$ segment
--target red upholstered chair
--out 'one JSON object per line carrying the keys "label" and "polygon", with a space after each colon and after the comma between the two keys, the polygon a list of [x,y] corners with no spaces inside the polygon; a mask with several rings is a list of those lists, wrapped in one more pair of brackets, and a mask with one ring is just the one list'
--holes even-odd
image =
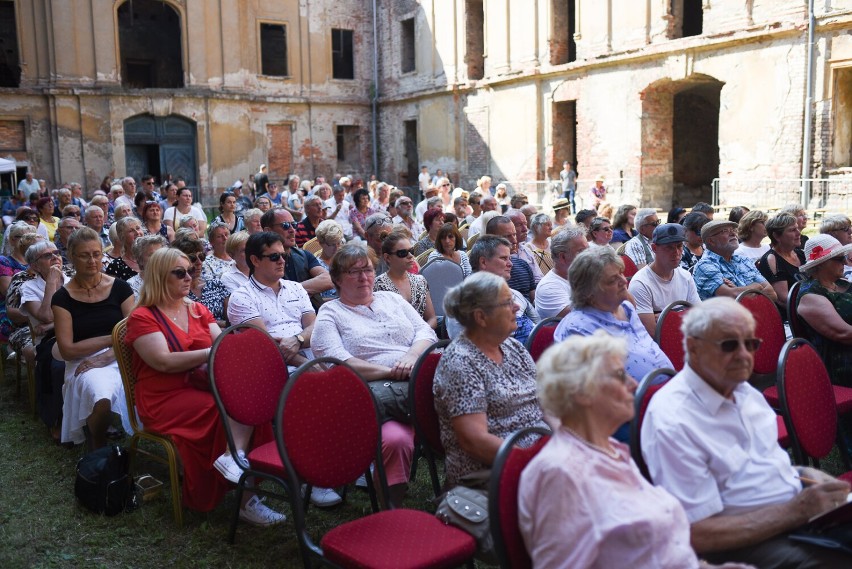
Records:
{"label": "red upholstered chair", "polygon": [[525,342],[525,346],[534,361],[537,361],[544,351],[553,344],[555,331],[562,318],[557,316],[542,319],[533,329]]}
{"label": "red upholstered chair", "polygon": [[271,492],[260,487],[260,480],[272,480],[287,491],[286,474],[274,441],[258,446],[247,452],[248,466],[236,454],[237,450],[227,417],[245,425],[257,427],[271,422],[275,415],[277,401],[288,379],[288,370],[277,344],[268,333],[253,326],[242,324],[227,328],[213,343],[209,360],[209,373],[211,389],[226,431],[229,449],[236,462],[243,470],[237,489],[235,507],[229,532],[229,540],[233,544],[243,492],[247,487],[256,493],[286,499],[287,494]]}
{"label": "red upholstered chair", "polygon": [[629,280],[638,272],[638,268],[631,258],[625,254],[618,254],[624,264],[624,277]]}
{"label": "red upholstered chair", "polygon": [[764,397],[773,409],[779,409],[779,404],[776,383],[776,378],[780,354],[786,340],[786,336],[781,316],[774,302],[764,294],[758,291],[750,290],[744,292],[737,296],[736,300],[751,312],[756,322],[755,337],[762,339],[762,344],[754,355],[754,368],[752,377],[749,381],[757,388],[762,390]]}
{"label": "red upholstered chair", "polygon": [[409,404],[412,411],[412,421],[415,431],[418,445],[427,461],[434,493],[436,497],[441,493],[441,486],[437,470],[436,458],[443,458],[446,454],[440,438],[439,420],[434,405],[433,386],[435,373],[442,354],[438,350],[446,347],[451,341],[442,339],[432,345],[423,352],[413,367],[409,383]]}
{"label": "red upholstered chair", "polygon": [[[781,356],[778,383],[778,388],[782,412],[790,439],[795,462],[801,465],[807,465],[810,461],[819,468],[819,461],[830,453],[836,441],[840,441],[838,436],[836,403],[829,376],[822,360],[811,344],[803,339],[793,338],[784,345]],[[842,441],[838,446],[847,469],[850,467],[849,455]],[[838,478],[852,482],[852,472],[847,472]]]}
{"label": "red upholstered chair", "polygon": [[[375,461],[377,477],[384,496],[389,492],[381,453],[380,415],[371,392],[364,381],[351,367],[333,358],[319,358],[305,364],[294,372],[279,400],[275,432],[279,453],[286,467],[291,487],[297,488],[303,483],[321,487],[336,487],[353,482],[362,474],[369,476],[369,465]],[[316,544],[307,529],[303,501],[291,495],[292,512],[304,564],[309,568],[315,559],[340,567],[408,568],[455,567],[472,559],[476,549],[474,539],[464,531],[444,524],[433,515],[423,511],[400,509],[384,510],[337,526],[325,533]]]}
{"label": "red upholstered chair", "polygon": [[[525,569],[533,567],[526,549],[518,525],[518,511],[517,498],[521,473],[528,463],[534,458],[549,439],[550,431],[537,427],[521,429],[505,439],[497,453],[492,469],[489,485],[489,524],[499,565],[502,569]],[[516,447],[516,442],[531,433],[538,433],[543,436],[535,443],[527,448]]]}
{"label": "red upholstered chair", "polygon": [[641,452],[641,429],[644,416],[651,399],[677,372],[669,368],[659,368],[650,372],[641,380],[634,398],[634,416],[630,423],[629,436],[631,456],[642,474],[649,482],[653,483],[650,476]]}
{"label": "red upholstered chair", "polygon": [[664,353],[668,356],[676,371],[683,369],[685,362],[685,355],[683,345],[683,335],[681,331],[681,325],[684,317],[692,305],[686,301],[675,301],[663,309],[658,319],[654,335],[654,339]]}
{"label": "red upholstered chair", "polygon": [[801,281],[797,281],[790,287],[786,301],[788,320],[793,337],[800,338],[809,339],[806,334],[806,329],[796,309],[801,285]]}

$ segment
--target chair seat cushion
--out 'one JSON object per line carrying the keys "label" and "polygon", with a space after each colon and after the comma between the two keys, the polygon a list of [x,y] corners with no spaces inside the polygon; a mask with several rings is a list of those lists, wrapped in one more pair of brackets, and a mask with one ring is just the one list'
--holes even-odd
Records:
{"label": "chair seat cushion", "polygon": [[844,473],[839,476],[838,477],[839,480],[845,481],[851,484],[852,484],[852,471],[851,471]]}
{"label": "chair seat cushion", "polygon": [[777,436],[778,443],[781,447],[787,449],[790,445],[790,441],[789,436],[784,420],[781,415],[776,416],[777,422],[778,438]]}
{"label": "chair seat cushion", "polygon": [[764,390],[763,393],[764,397],[770,406],[774,409],[780,409],[780,400],[777,386],[771,386]]}
{"label": "chair seat cushion", "polygon": [[279,453],[275,442],[271,441],[253,449],[247,455],[251,468],[258,471],[281,476],[286,478],[286,473]]}
{"label": "chair seat cushion", "polygon": [[[835,398],[837,405],[837,412],[841,415],[852,412],[852,388],[834,385],[833,387]],[[771,386],[763,391],[764,397],[772,408],[777,409],[780,407],[780,401],[777,386]]]}
{"label": "chair seat cushion", "polygon": [[431,514],[422,511],[398,509],[378,513],[338,526],[324,535],[320,544],[326,557],[331,561],[343,567],[362,567],[395,569],[406,568],[447,568],[459,566],[472,557],[476,549],[475,541],[469,534],[455,527],[446,525]]}

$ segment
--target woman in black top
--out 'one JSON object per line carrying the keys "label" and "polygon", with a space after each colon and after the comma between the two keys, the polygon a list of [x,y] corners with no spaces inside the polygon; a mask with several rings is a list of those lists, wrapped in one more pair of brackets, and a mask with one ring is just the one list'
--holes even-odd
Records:
{"label": "woman in black top", "polygon": [[83,443],[87,429],[90,436],[88,441],[90,450],[104,446],[112,412],[120,414],[125,431],[130,432],[127,406],[121,377],[113,350],[111,334],[114,326],[131,312],[135,302],[132,290],[125,281],[103,274],[101,270],[102,245],[98,234],[90,228],[80,228],[69,239],[68,250],[69,258],[76,268],[75,277],[53,295],[52,305],[58,350],[66,363],[61,442]]}
{"label": "woman in black top", "polygon": [[127,281],[138,274],[139,268],[138,264],[132,253],[133,244],[137,238],[144,234],[141,223],[136,217],[128,216],[116,222],[116,229],[122,249],[122,255],[110,262],[105,271],[107,275],[116,277],[126,282]]}
{"label": "woman in black top", "polygon": [[801,235],[796,217],[787,213],[779,213],[769,219],[765,224],[770,242],[770,250],[764,254],[757,263],[757,267],[764,278],[771,284],[777,295],[777,305],[783,316],[786,320],[786,301],[789,289],[800,277],[799,268],[805,261],[804,253],[801,247]]}

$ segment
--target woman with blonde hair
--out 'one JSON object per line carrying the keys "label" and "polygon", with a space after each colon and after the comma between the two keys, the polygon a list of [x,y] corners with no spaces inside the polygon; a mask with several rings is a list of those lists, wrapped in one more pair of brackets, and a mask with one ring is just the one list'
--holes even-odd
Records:
{"label": "woman with blonde hair", "polygon": [[494,193],[491,189],[492,179],[490,176],[484,175],[477,180],[476,185],[479,191],[483,196],[488,195],[494,195]]}
{"label": "woman with blonde hair", "polygon": [[[333,220],[329,219],[321,222],[317,227],[315,231],[315,236],[321,248],[321,253],[317,255],[317,259],[322,267],[329,270],[332,259],[341,246],[345,243],[345,239],[343,229],[339,223]],[[337,295],[337,290],[333,288],[320,294],[321,298],[335,298]]]}
{"label": "woman with blonde hair", "polygon": [[761,244],[768,234],[765,224],[769,217],[763,212],[759,210],[754,210],[748,212],[741,217],[738,225],[737,232],[740,244],[735,253],[748,258],[756,262],[765,254],[769,251],[769,244]]}

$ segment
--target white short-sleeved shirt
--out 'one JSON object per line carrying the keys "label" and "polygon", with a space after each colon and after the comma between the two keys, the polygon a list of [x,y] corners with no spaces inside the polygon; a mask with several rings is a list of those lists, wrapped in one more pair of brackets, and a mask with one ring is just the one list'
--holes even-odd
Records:
{"label": "white short-sleeved shirt", "polygon": [[233,326],[255,318],[261,318],[269,334],[274,338],[284,338],[297,335],[303,330],[302,317],[304,313],[313,313],[313,309],[306,291],[300,284],[283,279],[280,280],[280,288],[277,295],[273,289],[258,282],[251,276],[247,284],[232,293],[228,305],[228,319]]}
{"label": "white short-sleeved shirt", "polygon": [[645,314],[660,313],[667,306],[675,301],[687,301],[694,305],[701,302],[694,280],[687,270],[679,267],[675,268],[671,281],[665,281],[647,265],[639,270],[631,280],[628,289],[636,301],[636,309],[638,314]]}
{"label": "white short-sleeved shirt", "polygon": [[750,259],[756,262],[767,252],[768,252],[770,247],[767,243],[755,248],[747,246],[743,243],[740,244],[734,253]]}
{"label": "white short-sleeved shirt", "polygon": [[543,277],[536,288],[535,303],[535,307],[539,317],[542,319],[558,315],[565,307],[571,305],[571,288],[568,280],[563,278],[557,274],[555,270],[551,270]]}
{"label": "white short-sleeved shirt", "polygon": [[438,341],[435,333],[411,305],[397,293],[380,291],[373,293],[373,302],[369,305],[348,306],[338,299],[323,304],[318,313],[311,340],[312,350],[317,357],[329,356],[345,361],[353,357],[375,364],[391,367],[417,342],[423,340]]}
{"label": "white short-sleeved shirt", "polygon": [[238,289],[248,284],[249,282],[249,277],[244,274],[235,266],[232,266],[223,273],[220,280],[225,287],[232,293]]}
{"label": "white short-sleeved shirt", "polygon": [[[337,216],[328,219],[332,219],[341,225],[344,235],[347,239],[351,239],[353,234],[352,225],[349,218],[350,214],[351,203],[345,199],[340,203],[342,204]],[[325,201],[324,208],[329,216],[337,207],[337,203],[333,197]]]}
{"label": "white short-sleeved shirt", "polygon": [[180,229],[180,219],[186,215],[190,215],[197,219],[200,222],[207,222],[207,218],[203,211],[197,207],[192,205],[188,214],[183,214],[178,211],[177,212],[175,207],[169,207],[163,216],[163,221],[172,221],[175,230]]}
{"label": "white short-sleeved shirt", "polygon": [[[38,274],[36,278],[27,281],[21,285],[20,295],[21,299],[21,306],[20,310],[27,315],[31,326],[35,329],[41,322],[28,312],[25,306],[27,302],[34,302],[41,303],[44,299],[46,284],[45,280]],[[36,347],[42,341],[45,335],[43,334],[35,337],[34,344]],[[67,275],[63,275],[63,285],[68,283],[70,279]]]}
{"label": "white short-sleeved shirt", "polygon": [[777,418],[761,393],[745,382],[736,387],[730,400],[714,390],[688,365],[651,398],[641,429],[641,450],[655,485],[661,486],[681,501],[691,524],[721,513],[735,515],[766,506],[787,503],[802,490],[801,484],[786,452],[777,443]]}

